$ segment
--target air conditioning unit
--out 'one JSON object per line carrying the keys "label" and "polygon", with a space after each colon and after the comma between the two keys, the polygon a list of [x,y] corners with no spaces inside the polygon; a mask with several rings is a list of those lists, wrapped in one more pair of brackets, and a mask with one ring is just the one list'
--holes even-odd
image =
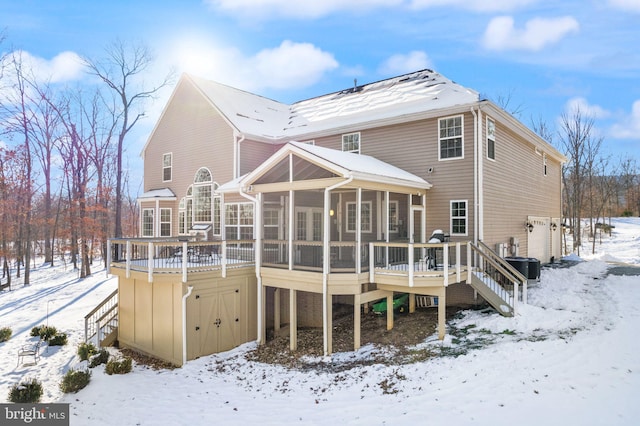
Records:
{"label": "air conditioning unit", "polygon": [[497,243],[495,247],[495,250],[498,255],[503,258],[508,256],[508,245],[505,243]]}

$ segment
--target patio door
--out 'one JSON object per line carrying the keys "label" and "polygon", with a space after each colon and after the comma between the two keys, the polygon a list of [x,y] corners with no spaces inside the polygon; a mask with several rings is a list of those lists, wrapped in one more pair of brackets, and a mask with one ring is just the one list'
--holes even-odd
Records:
{"label": "patio door", "polygon": [[323,213],[321,208],[301,207],[296,207],[296,221],[295,225],[296,235],[296,240],[301,241],[321,241],[323,233]]}
{"label": "patio door", "polygon": [[423,208],[421,207],[412,206],[411,209],[410,232],[409,237],[411,243],[418,243],[423,242],[423,235],[425,235],[425,225],[423,222]]}

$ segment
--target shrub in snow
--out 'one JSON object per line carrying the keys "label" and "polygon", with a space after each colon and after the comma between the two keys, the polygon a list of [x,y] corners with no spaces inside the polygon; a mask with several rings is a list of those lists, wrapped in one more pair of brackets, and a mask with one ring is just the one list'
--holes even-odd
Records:
{"label": "shrub in snow", "polygon": [[9,393],[8,400],[14,403],[35,403],[39,401],[43,393],[43,388],[41,382],[34,378],[23,382],[14,384],[11,388]]}
{"label": "shrub in snow", "polygon": [[68,337],[66,333],[59,333],[61,334],[56,334],[51,337],[48,342],[49,347],[50,346],[63,346],[67,344]]}
{"label": "shrub in snow", "polygon": [[60,388],[63,393],[75,393],[87,386],[90,381],[91,373],[89,370],[76,370],[70,369],[65,375],[60,385]]}
{"label": "shrub in snow", "polygon": [[110,375],[115,374],[125,374],[130,372],[132,368],[132,359],[129,357],[125,357],[119,360],[113,359],[108,361],[105,368],[105,372]]}
{"label": "shrub in snow", "polygon": [[93,355],[97,353],[97,350],[95,346],[91,343],[80,343],[77,350],[77,354],[81,361],[85,361],[90,359]]}
{"label": "shrub in snow", "polygon": [[43,340],[47,341],[57,334],[57,330],[56,327],[50,326],[40,325],[42,326],[37,326],[32,328],[31,332],[31,336],[38,336]]}
{"label": "shrub in snow", "polygon": [[99,365],[108,363],[109,357],[109,353],[106,349],[102,348],[98,353],[90,357],[89,368],[93,368]]}
{"label": "shrub in snow", "polygon": [[0,343],[3,342],[7,341],[11,338],[12,334],[12,329],[8,327],[2,327],[4,328],[0,328]]}

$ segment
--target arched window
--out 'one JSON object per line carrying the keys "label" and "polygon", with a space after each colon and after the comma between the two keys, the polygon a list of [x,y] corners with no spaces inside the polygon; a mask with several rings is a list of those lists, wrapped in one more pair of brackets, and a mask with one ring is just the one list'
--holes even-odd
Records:
{"label": "arched window", "polygon": [[198,170],[195,175],[193,187],[193,222],[211,222],[212,218],[212,184],[213,182],[211,173],[208,169],[203,167]]}

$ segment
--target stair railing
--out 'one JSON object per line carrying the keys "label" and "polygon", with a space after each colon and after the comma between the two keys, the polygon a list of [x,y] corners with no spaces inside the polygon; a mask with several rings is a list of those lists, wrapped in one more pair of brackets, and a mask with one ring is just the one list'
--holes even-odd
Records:
{"label": "stair railing", "polygon": [[97,344],[100,345],[104,332],[104,328],[108,326],[115,328],[117,326],[118,318],[117,314],[118,304],[118,291],[117,289],[107,297],[90,312],[85,317],[85,343],[97,336]]}
{"label": "stair railing", "polygon": [[472,251],[476,256],[475,269],[479,274],[478,278],[482,280],[492,291],[502,298],[505,302],[509,303],[515,315],[519,293],[519,287],[522,286],[523,296],[522,300],[526,303],[527,279],[505,260],[499,256],[484,243],[478,241],[477,245],[471,244]]}

